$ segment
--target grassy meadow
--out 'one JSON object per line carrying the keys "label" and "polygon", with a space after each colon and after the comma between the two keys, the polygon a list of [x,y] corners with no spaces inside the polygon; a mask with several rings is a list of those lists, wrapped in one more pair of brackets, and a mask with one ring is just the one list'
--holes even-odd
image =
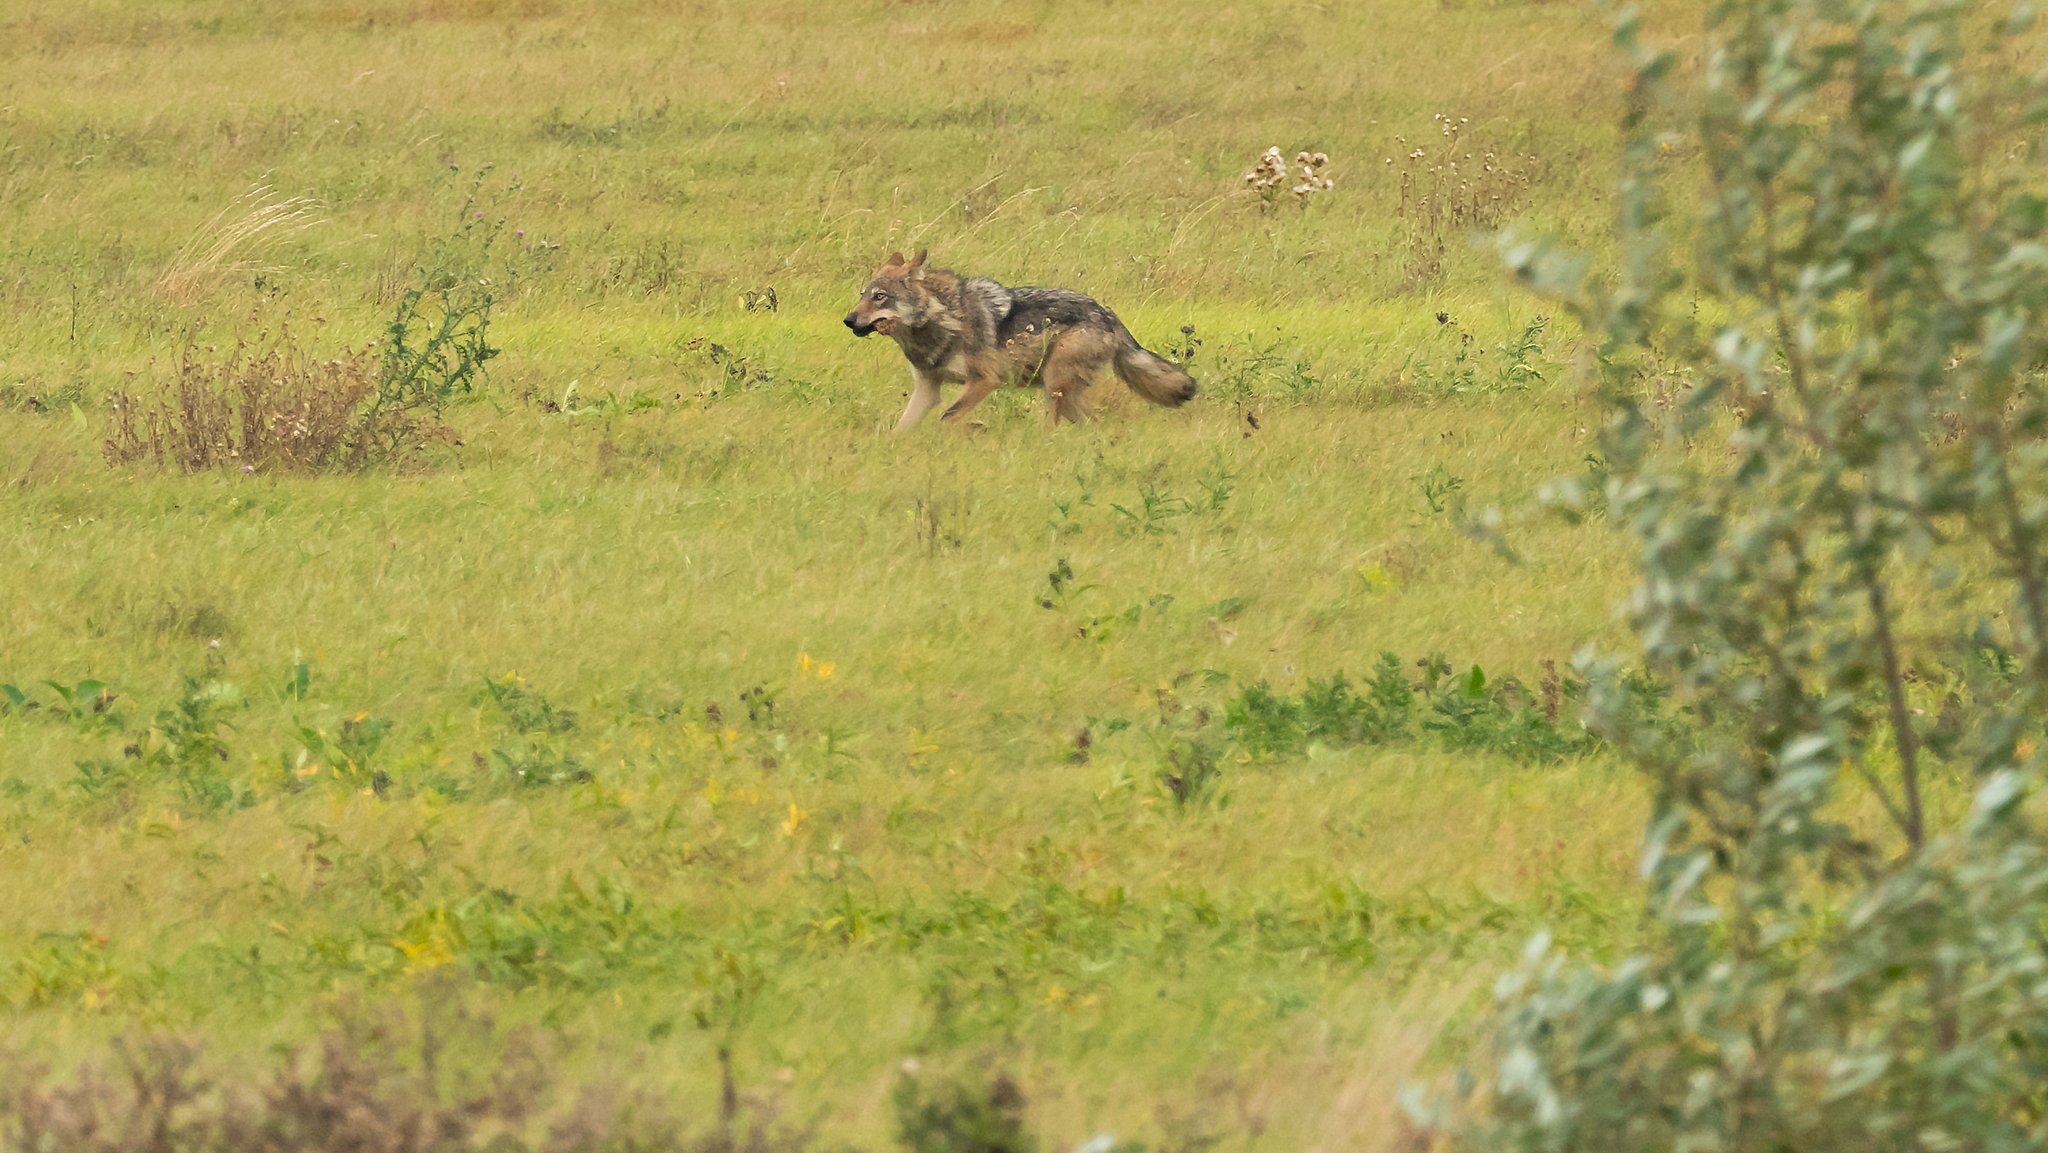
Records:
{"label": "grassy meadow", "polygon": [[[0,1047],[65,1070],[136,1034],[195,1037],[222,1069],[248,1068],[366,1014],[449,1015],[549,1037],[554,1083],[632,1085],[715,1115],[723,1049],[737,1084],[836,1142],[887,1146],[900,1066],[1006,1068],[1050,1146],[1099,1133],[1167,1148],[1377,1148],[1393,1141],[1393,1091],[1476,1044],[1491,975],[1540,927],[1595,956],[1631,942],[1642,790],[1626,768],[1582,744],[1537,754],[1431,707],[1404,740],[1257,739],[1258,702],[1370,676],[1382,653],[1535,686],[1585,644],[1621,649],[1630,555],[1603,521],[1571,526],[1538,506],[1544,482],[1586,469],[1598,408],[1570,379],[1575,335],[1507,285],[1475,230],[1519,222],[1600,249],[1621,83],[1596,13],[1564,3],[801,2],[16,0],[0,24],[0,686],[0,1007]],[[489,380],[445,414],[450,432],[389,466],[333,476],[106,462],[110,397],[164,387],[180,360],[282,322],[317,357],[371,343],[472,188],[497,234]],[[1100,421],[1049,432],[1033,397],[998,396],[975,427],[889,435],[908,377],[892,344],[851,339],[838,320],[883,255],[920,246],[941,266],[1097,294],[1153,349],[1189,351],[1206,393],[1183,411],[1151,410],[1105,383]],[[1267,146],[1328,152],[1333,189],[1266,207],[1241,178]],[[303,215],[218,246],[268,196]]]}

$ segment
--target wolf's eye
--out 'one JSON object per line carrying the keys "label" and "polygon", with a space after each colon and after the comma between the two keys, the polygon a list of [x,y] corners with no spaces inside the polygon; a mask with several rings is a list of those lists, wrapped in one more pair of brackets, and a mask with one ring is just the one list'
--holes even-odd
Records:
{"label": "wolf's eye", "polygon": [[872,299],[877,303],[885,303],[888,299],[888,294],[882,290],[877,290],[872,293]]}

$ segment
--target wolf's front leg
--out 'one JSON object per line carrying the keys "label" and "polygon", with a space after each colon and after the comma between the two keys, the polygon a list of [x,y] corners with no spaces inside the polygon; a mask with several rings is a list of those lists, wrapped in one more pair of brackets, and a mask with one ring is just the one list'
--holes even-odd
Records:
{"label": "wolf's front leg", "polygon": [[939,384],[936,377],[920,370],[913,370],[913,388],[896,429],[897,433],[905,431],[913,426],[938,404],[941,398]]}

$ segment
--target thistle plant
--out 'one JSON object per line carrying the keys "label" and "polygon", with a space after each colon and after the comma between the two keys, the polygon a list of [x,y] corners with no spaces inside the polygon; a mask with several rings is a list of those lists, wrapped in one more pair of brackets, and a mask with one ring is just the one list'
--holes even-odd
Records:
{"label": "thistle plant", "polygon": [[1295,160],[1299,170],[1300,179],[1290,190],[1304,204],[1318,193],[1331,190],[1334,186],[1334,181],[1323,173],[1331,161],[1327,154],[1319,151],[1312,153],[1305,151],[1297,153]]}
{"label": "thistle plant", "polygon": [[1334,188],[1334,181],[1324,173],[1331,160],[1326,153],[1303,151],[1297,153],[1292,170],[1277,145],[1269,148],[1258,157],[1252,169],[1245,172],[1241,180],[1259,196],[1262,212],[1276,212],[1284,192],[1290,192],[1304,208],[1314,196]]}
{"label": "thistle plant", "polygon": [[[1614,691],[1595,693],[1594,720],[1648,777],[1654,802],[1643,854],[1650,923],[1645,949],[1607,968],[1575,966],[1537,940],[1523,969],[1501,982],[1498,1047],[1479,1144],[1512,1149],[2039,1149],[2047,1142],[2048,854],[2038,806],[2048,688],[2048,380],[2048,204],[2035,179],[2045,85],[1993,71],[2019,26],[2000,25],[1994,52],[1971,43],[1987,24],[1963,0],[1714,0],[1690,73],[1624,21],[1617,36],[1634,66],[1621,209],[1622,271],[1612,285],[1588,287],[1581,264],[1537,244],[1510,247],[1517,271],[1564,298],[1600,343],[1595,370],[1611,414],[1602,442],[1611,515],[1638,540],[1642,581],[1629,606],[1646,668],[1670,687],[1679,720],[1648,724]],[[1652,400],[1672,378],[1690,382],[1674,405]],[[1676,141],[1698,164],[1660,163]]]}
{"label": "thistle plant", "polygon": [[1449,245],[1474,233],[1491,233],[1518,211],[1537,181],[1541,166],[1538,156],[1484,140],[1467,117],[1441,113],[1433,115],[1431,136],[1412,143],[1404,134],[1394,137],[1398,154],[1385,157],[1383,165],[1393,172],[1396,184],[1395,214],[1406,230],[1403,258],[1407,282],[1418,286],[1441,280]]}

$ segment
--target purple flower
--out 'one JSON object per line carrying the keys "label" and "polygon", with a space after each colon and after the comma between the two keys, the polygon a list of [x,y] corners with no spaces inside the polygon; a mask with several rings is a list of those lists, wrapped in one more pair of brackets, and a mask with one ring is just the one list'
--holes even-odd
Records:
{"label": "purple flower", "polygon": [[486,214],[480,210],[476,212],[476,218],[480,220],[484,218]]}
{"label": "purple flower", "polygon": [[525,233],[525,229],[515,229],[515,237],[524,237]]}
{"label": "purple flower", "polygon": [[245,464],[241,466],[241,471],[246,474],[255,472],[252,464]]}

